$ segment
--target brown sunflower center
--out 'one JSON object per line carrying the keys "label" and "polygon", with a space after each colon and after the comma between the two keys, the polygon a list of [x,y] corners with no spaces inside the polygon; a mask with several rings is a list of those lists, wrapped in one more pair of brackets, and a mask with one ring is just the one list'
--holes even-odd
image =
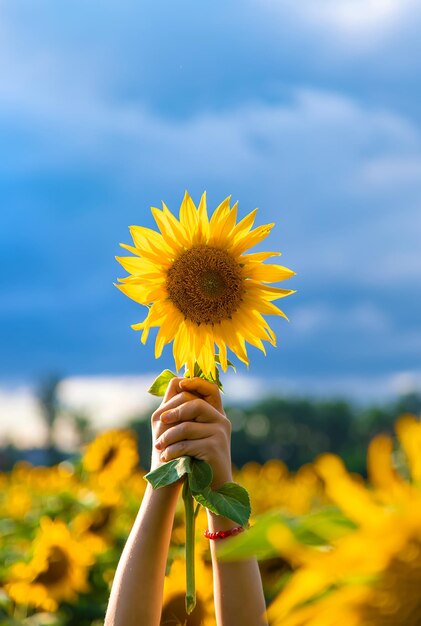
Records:
{"label": "brown sunflower center", "polygon": [[195,608],[191,614],[187,616],[185,605],[185,594],[177,594],[167,602],[163,609],[161,619],[161,625],[164,626],[201,626],[205,615],[204,605],[200,597],[196,596],[196,604]]}
{"label": "brown sunflower center", "polygon": [[111,446],[104,456],[102,460],[101,467],[102,470],[106,468],[115,458],[117,455],[118,451],[116,447],[115,446]]}
{"label": "brown sunflower center", "polygon": [[243,293],[243,279],[241,267],[227,251],[221,249],[203,245],[199,245],[191,248],[180,255],[169,269],[167,277],[167,289],[170,299],[186,318],[198,324],[213,324],[229,318],[239,308]]}
{"label": "brown sunflower center", "polygon": [[89,531],[93,533],[99,533],[105,529],[108,525],[111,520],[113,511],[113,507],[109,506],[103,506],[96,510],[93,515],[92,520],[88,528]]}
{"label": "brown sunflower center", "polygon": [[399,555],[392,559],[373,590],[373,596],[370,604],[361,608],[362,623],[374,626],[418,626],[421,622],[421,598],[419,591],[421,584],[421,542],[417,539],[409,541],[407,545]]}
{"label": "brown sunflower center", "polygon": [[48,556],[47,569],[36,576],[34,582],[47,586],[51,586],[60,582],[68,575],[70,563],[66,554],[59,546],[52,546]]}

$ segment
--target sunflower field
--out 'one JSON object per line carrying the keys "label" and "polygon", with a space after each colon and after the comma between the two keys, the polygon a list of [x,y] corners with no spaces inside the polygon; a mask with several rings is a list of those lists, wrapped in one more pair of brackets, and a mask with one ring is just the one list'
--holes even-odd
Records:
{"label": "sunflower field", "polygon": [[[251,462],[236,470],[235,479],[249,491],[252,503],[252,523],[248,531],[223,543],[220,557],[232,560],[258,555],[271,626],[328,626],[340,623],[344,626],[415,626],[421,624],[421,424],[414,415],[405,414],[396,421],[396,436],[378,435],[370,442],[367,459],[368,479],[349,473],[340,457],[331,453],[322,455],[292,474],[280,460],[270,460],[262,464]],[[0,474],[1,493],[0,498],[0,626],[34,625],[99,626],[103,621],[114,572],[146,487],[145,472],[140,468],[135,434],[129,430],[113,430],[101,434],[87,446],[80,457],[48,468],[18,462],[10,472]],[[211,571],[208,541],[202,536],[208,522],[203,508],[197,522],[197,607],[187,618],[184,607],[184,516],[181,504],[175,518],[165,583],[162,624],[184,624],[188,626],[214,626]]]}

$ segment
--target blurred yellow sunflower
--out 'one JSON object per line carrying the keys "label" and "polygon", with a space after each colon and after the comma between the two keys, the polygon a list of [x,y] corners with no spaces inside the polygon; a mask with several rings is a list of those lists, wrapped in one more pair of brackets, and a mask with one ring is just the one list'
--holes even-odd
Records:
{"label": "blurred yellow sunflower", "polygon": [[146,320],[131,327],[143,331],[141,339],[145,344],[151,327],[160,327],[156,338],[155,349],[156,359],[160,356],[165,345],[173,341],[173,353],[177,371],[185,365],[192,373],[196,362],[205,375],[215,375],[215,343],[218,348],[222,370],[227,371],[227,347],[242,361],[248,365],[247,342],[265,352],[264,340],[276,345],[276,336],[262,315],[271,314],[287,317],[272,301],[290,295],[293,291],[267,285],[282,281],[294,275],[292,270],[277,264],[263,264],[266,259],[281,254],[277,252],[262,252],[246,254],[247,250],[264,240],[270,232],[274,224],[267,224],[253,229],[257,208],[237,223],[237,204],[230,208],[230,198],[224,199],[209,219],[204,193],[197,209],[187,191],[180,208],[178,220],[163,203],[163,209],[151,209],[160,232],[139,226],[129,227],[135,246],[120,244],[135,256],[115,257],[130,275],[119,280],[118,288],[134,301],[150,307]]}
{"label": "blurred yellow sunflower", "polygon": [[273,509],[279,509],[295,515],[301,515],[309,512],[324,503],[324,495],[321,481],[312,465],[304,465],[295,473],[289,472],[287,466],[281,461],[277,459],[271,459],[263,465],[253,462],[248,463],[235,472],[235,481],[244,486],[250,494],[253,514],[258,515]]}
{"label": "blurred yellow sunflower", "polygon": [[82,460],[85,470],[99,478],[101,483],[105,486],[122,481],[129,477],[138,463],[139,459],[135,435],[132,431],[115,429],[107,431],[97,436],[94,441],[88,445]]}
{"label": "blurred yellow sunflower", "polygon": [[99,506],[91,510],[79,513],[72,521],[72,528],[79,534],[83,533],[90,542],[93,553],[99,553],[105,550],[107,545],[111,543],[111,531],[116,511],[115,507],[104,505],[106,506]]}
{"label": "blurred yellow sunflower", "polygon": [[28,605],[48,611],[56,611],[60,602],[65,601],[72,602],[76,599],[78,594],[88,590],[87,578],[89,567],[93,564],[94,560],[89,543],[79,536],[72,533],[63,521],[54,521],[46,517],[41,519],[38,533],[33,543],[33,550],[32,559],[27,563],[17,563],[12,566],[9,576],[9,581],[4,587],[16,604]]}
{"label": "blurred yellow sunflower", "polygon": [[163,607],[161,621],[161,626],[215,626],[216,622],[214,612],[212,571],[210,565],[206,564],[203,558],[203,551],[197,550],[195,561],[196,579],[196,607],[190,615],[187,615],[185,605],[185,560],[177,557],[173,562],[169,573],[165,578],[164,586]]}
{"label": "blurred yellow sunflower", "polygon": [[33,504],[31,494],[24,485],[12,484],[6,488],[2,489],[3,498],[0,499],[0,516],[5,517],[9,517],[13,519],[23,519],[31,510]]}
{"label": "blurred yellow sunflower", "polygon": [[312,548],[302,549],[300,555],[301,565],[285,588],[269,608],[270,625],[275,626],[334,626],[339,622],[344,626],[419,626],[421,622],[421,494],[419,487],[419,460],[421,452],[421,423],[413,416],[406,416],[397,422],[396,430],[408,463],[412,481],[406,480],[394,467],[393,442],[389,436],[380,435],[371,442],[368,455],[368,468],[372,488],[367,489],[362,482],[349,475],[340,459],[332,455],[324,455],[316,464],[319,472],[325,482],[328,495],[357,526],[355,530],[326,546],[323,550]]}

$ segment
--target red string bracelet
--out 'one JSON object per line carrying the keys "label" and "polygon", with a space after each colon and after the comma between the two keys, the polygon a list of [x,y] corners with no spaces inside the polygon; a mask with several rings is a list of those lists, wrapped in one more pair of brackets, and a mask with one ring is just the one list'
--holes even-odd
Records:
{"label": "red string bracelet", "polygon": [[223,539],[228,537],[237,535],[245,530],[243,526],[239,526],[231,529],[212,532],[208,530],[205,530],[204,535],[207,539],[216,540]]}

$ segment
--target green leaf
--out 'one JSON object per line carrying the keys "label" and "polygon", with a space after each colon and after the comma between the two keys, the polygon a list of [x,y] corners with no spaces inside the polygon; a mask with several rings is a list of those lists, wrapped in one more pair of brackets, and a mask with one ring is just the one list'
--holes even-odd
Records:
{"label": "green leaf", "polygon": [[[192,377],[200,378],[209,382],[216,384],[223,393],[223,386],[221,382],[218,368],[216,368],[216,373],[215,377],[211,374],[205,375],[200,367],[196,361],[195,363]],[[190,378],[192,373],[187,369],[185,371],[185,377]],[[219,358],[215,355],[215,361],[219,364]]]}
{"label": "green leaf", "polygon": [[211,382],[216,384],[222,393],[223,391],[223,387],[222,383],[220,379],[219,371],[218,367],[216,367],[215,372],[215,378],[211,373],[207,379],[207,377],[203,377],[205,378]]}
{"label": "green leaf", "polygon": [[245,532],[233,538],[228,542],[222,542],[218,549],[218,557],[224,560],[240,560],[255,557],[260,560],[268,559],[276,556],[280,553],[269,540],[267,531],[283,522],[281,515],[278,511],[270,511],[256,520],[256,523]]}
{"label": "green leaf", "polygon": [[204,375],[203,372],[197,362],[195,362],[194,367],[193,377],[202,377],[202,379]]}
{"label": "green leaf", "polygon": [[236,483],[226,483],[217,490],[212,490],[208,487],[199,493],[193,493],[195,500],[217,515],[221,515],[230,519],[238,523],[243,526],[247,525],[251,513],[249,495],[245,489]]}
{"label": "green leaf", "polygon": [[276,532],[276,529],[282,526],[288,528],[292,533],[297,541],[303,545],[322,546],[329,544],[331,540],[335,540],[355,530],[355,525],[349,520],[335,507],[325,507],[318,511],[298,517],[287,516],[283,511],[270,511],[256,518],[255,523],[248,531],[234,538],[228,543],[224,543],[218,552],[222,559],[232,560],[237,559],[247,559],[253,557],[260,559],[270,558],[281,554],[279,549],[269,540],[269,531]]}
{"label": "green leaf", "polygon": [[[236,372],[236,366],[229,360],[227,360],[227,363],[228,367],[232,367],[233,371]],[[215,362],[218,364],[220,364],[220,360],[219,355],[215,355]]]}
{"label": "green leaf", "polygon": [[171,380],[176,377],[176,374],[167,369],[166,369],[156,378],[148,390],[149,393],[156,396],[164,396],[168,386]]}
{"label": "green leaf", "polygon": [[162,465],[155,470],[148,473],[145,477],[155,490],[164,486],[172,484],[177,481],[185,475],[190,473],[192,469],[191,457],[185,456],[168,462]]}
{"label": "green leaf", "polygon": [[341,538],[357,528],[354,522],[347,518],[341,510],[334,506],[327,506],[320,509],[297,518],[287,519],[285,516],[284,520],[299,541],[308,545],[324,545]]}
{"label": "green leaf", "polygon": [[192,493],[198,493],[203,491],[210,486],[213,476],[212,468],[207,462],[192,458],[192,470],[188,477],[189,481],[189,485]]}

